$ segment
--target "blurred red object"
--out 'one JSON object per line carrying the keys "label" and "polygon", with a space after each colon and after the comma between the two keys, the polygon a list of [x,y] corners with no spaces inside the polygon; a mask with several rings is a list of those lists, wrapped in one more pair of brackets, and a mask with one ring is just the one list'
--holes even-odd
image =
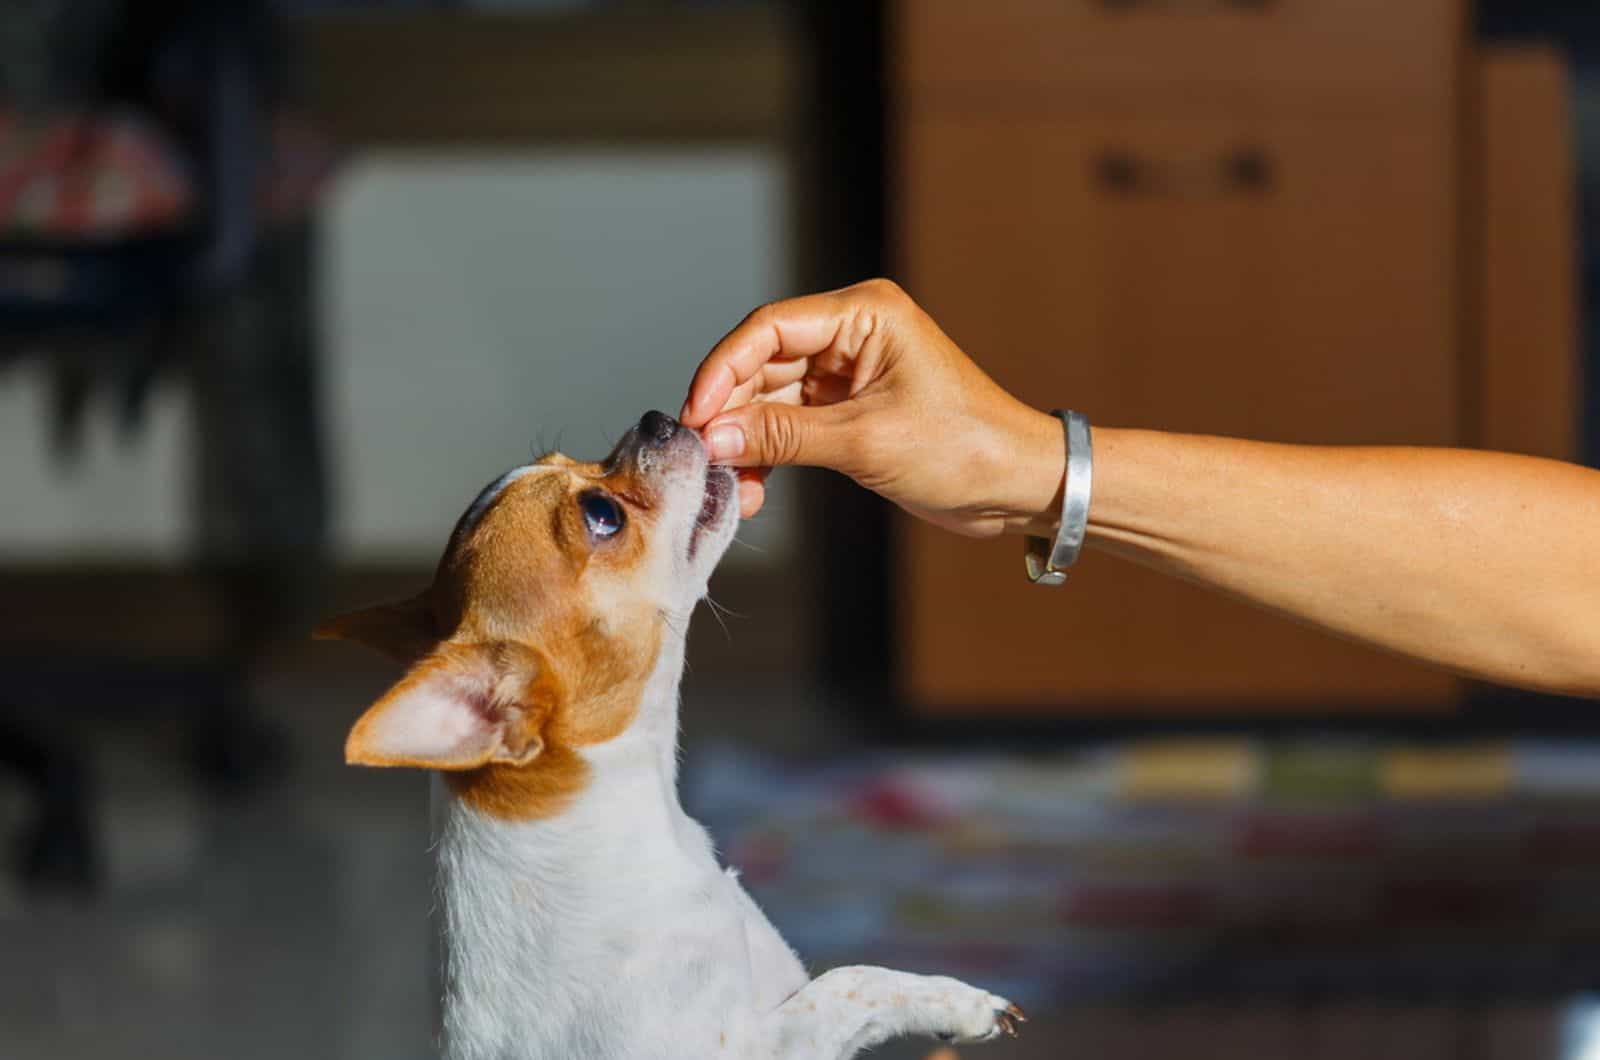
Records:
{"label": "blurred red object", "polygon": [[[169,233],[188,227],[198,212],[200,194],[180,151],[160,127],[134,113],[27,115],[0,109],[0,239],[56,242],[123,239]],[[298,220],[308,214],[333,167],[336,153],[312,125],[284,114],[272,118],[267,156],[258,179],[258,202],[268,223]]]}
{"label": "blurred red object", "polygon": [[0,110],[0,236],[54,241],[131,237],[182,228],[193,212],[195,195],[192,179],[175,148],[157,127],[133,114],[35,116]]}

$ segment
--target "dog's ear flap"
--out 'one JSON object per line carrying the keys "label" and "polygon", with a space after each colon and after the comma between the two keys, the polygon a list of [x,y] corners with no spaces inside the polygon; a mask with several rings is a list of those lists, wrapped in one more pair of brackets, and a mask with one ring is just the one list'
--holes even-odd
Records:
{"label": "dog's ear flap", "polygon": [[325,640],[344,640],[364,645],[392,659],[409,665],[415,663],[433,649],[437,641],[429,613],[427,593],[408,599],[361,609],[328,620],[314,629],[313,638]]}
{"label": "dog's ear flap", "polygon": [[346,742],[346,759],[350,764],[465,770],[492,763],[527,764],[543,751],[542,731],[562,695],[561,687],[541,652],[528,647],[504,642],[461,644],[447,641],[419,661],[402,680],[368,709],[353,727]]}

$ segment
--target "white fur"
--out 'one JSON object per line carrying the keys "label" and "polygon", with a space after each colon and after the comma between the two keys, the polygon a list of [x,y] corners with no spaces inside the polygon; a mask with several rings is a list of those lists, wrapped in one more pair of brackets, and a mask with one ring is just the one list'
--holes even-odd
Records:
{"label": "white fur", "polygon": [[737,522],[736,495],[716,526],[705,530],[693,563],[686,558],[705,475],[703,455],[697,465],[649,469],[666,480],[671,501],[656,528],[655,558],[636,591],[660,591],[665,639],[633,725],[617,739],[581,750],[592,771],[590,782],[570,806],[555,818],[515,822],[491,818],[452,798],[444,808],[437,849],[446,946],[444,1053],[451,1060],[845,1060],[864,1048],[899,1034],[922,1033],[969,1041],[995,1037],[1003,1027],[1007,1001],[955,981],[872,968],[839,968],[810,982],[802,965],[730,872],[718,865],[709,835],[681,809],[676,786],[678,687],[684,656],[683,628]]}

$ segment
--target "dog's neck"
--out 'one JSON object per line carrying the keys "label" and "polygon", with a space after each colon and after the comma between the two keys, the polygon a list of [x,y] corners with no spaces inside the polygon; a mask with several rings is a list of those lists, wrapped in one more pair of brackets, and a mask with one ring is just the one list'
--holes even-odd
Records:
{"label": "dog's neck", "polygon": [[[558,1056],[562,1047],[557,1024],[572,995],[590,987],[603,988],[611,971],[602,963],[608,948],[595,942],[612,927],[652,922],[628,912],[666,903],[676,887],[716,863],[705,832],[682,811],[676,788],[678,689],[683,663],[683,638],[669,635],[643,693],[635,723],[614,740],[581,749],[590,771],[585,787],[556,816],[531,820],[496,820],[458,798],[448,797],[438,843],[440,897],[443,901],[447,976],[445,1006],[447,1057]],[[536,1047],[519,1044],[530,1041],[553,1043]]]}

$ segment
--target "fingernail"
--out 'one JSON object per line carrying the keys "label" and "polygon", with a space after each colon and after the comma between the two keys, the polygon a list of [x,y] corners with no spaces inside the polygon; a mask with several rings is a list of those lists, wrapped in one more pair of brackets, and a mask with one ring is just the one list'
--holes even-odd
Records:
{"label": "fingernail", "polygon": [[723,461],[739,457],[745,452],[746,440],[742,428],[735,424],[721,424],[713,427],[706,432],[705,439],[709,455],[712,461]]}

